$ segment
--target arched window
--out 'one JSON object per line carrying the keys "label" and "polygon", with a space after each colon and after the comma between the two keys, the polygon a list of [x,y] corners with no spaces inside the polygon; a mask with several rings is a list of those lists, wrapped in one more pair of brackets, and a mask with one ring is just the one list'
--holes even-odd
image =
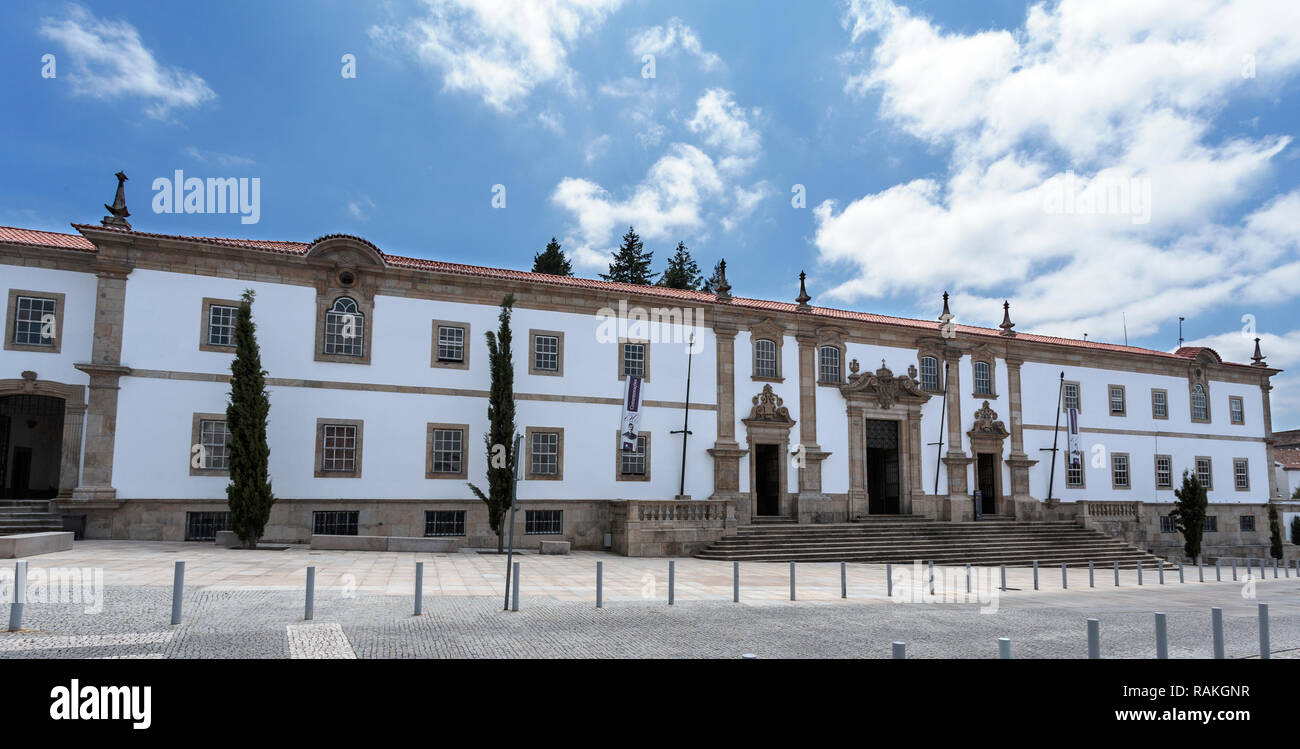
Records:
{"label": "arched window", "polygon": [[1208,404],[1205,390],[1201,384],[1196,384],[1193,388],[1191,398],[1192,418],[1195,420],[1208,420]]}
{"label": "arched window", "polygon": [[777,358],[777,347],[774,341],[767,339],[757,339],[754,344],[754,377],[779,378],[779,373]]}
{"label": "arched window", "polygon": [[330,354],[361,357],[364,353],[364,317],[355,301],[348,297],[339,297],[325,316],[324,354]]}
{"label": "arched window", "polygon": [[920,360],[920,379],[922,388],[926,390],[935,391],[940,390],[938,362],[936,357],[930,356],[923,356]]}
{"label": "arched window", "polygon": [[990,363],[983,361],[975,361],[973,364],[974,380],[974,393],[977,395],[993,395],[992,377]]}
{"label": "arched window", "polygon": [[834,346],[827,345],[820,348],[820,382],[837,383],[842,382],[840,350]]}

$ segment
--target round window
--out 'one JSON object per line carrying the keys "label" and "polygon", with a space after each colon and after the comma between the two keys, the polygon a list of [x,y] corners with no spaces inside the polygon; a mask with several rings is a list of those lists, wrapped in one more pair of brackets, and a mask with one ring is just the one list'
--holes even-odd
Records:
{"label": "round window", "polygon": [[355,281],[355,276],[353,272],[346,270],[339,272],[338,281],[344,286],[351,286]]}

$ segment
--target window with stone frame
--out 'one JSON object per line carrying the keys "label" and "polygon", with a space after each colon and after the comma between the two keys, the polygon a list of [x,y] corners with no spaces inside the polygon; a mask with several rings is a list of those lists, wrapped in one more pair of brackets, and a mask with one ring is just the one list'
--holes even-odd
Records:
{"label": "window with stone frame", "polygon": [[649,343],[645,341],[620,341],[620,380],[630,376],[648,379],[649,349]]}
{"label": "window with stone frame", "polygon": [[362,478],[363,420],[321,418],[317,420],[316,433],[316,467],[315,478]]}
{"label": "window with stone frame", "polygon": [[778,348],[774,340],[761,338],[754,341],[754,377],[775,379],[779,377]]}
{"label": "window with stone frame", "polygon": [[1084,467],[1082,461],[1076,464],[1069,461],[1068,453],[1067,452],[1066,469],[1066,486],[1073,488],[1080,488],[1084,487]]}
{"label": "window with stone frame", "polygon": [[563,428],[554,427],[525,427],[526,463],[526,479],[535,480],[563,480]]}
{"label": "window with stone frame", "polygon": [[1112,487],[1118,489],[1127,489],[1131,487],[1130,478],[1130,472],[1129,455],[1126,453],[1111,453],[1112,473]]}
{"label": "window with stone frame", "polygon": [[460,424],[428,423],[426,429],[426,478],[435,479],[466,479],[468,473],[466,463],[465,447],[467,442],[468,425]]}
{"label": "window with stone frame", "polygon": [[1205,532],[1217,532],[1217,516],[1213,515],[1207,515],[1204,520],[1205,524],[1203,530]]}
{"label": "window with stone frame", "polygon": [[634,449],[630,451],[625,451],[621,449],[622,438],[619,434],[619,480],[643,480],[648,478],[649,468],[649,459],[648,436],[645,432],[637,435]]}
{"label": "window with stone frame", "polygon": [[436,328],[436,362],[446,365],[459,365],[465,363],[466,357],[466,349],[467,329],[464,325],[438,324]]}
{"label": "window with stone frame", "polygon": [[1234,396],[1229,398],[1229,410],[1231,423],[1235,425],[1241,425],[1245,423],[1244,418],[1244,402],[1242,397]]}
{"label": "window with stone frame", "polygon": [[1160,515],[1160,533],[1176,533],[1177,529],[1176,524],[1172,516],[1166,514],[1164,515]]}
{"label": "window with stone frame", "polygon": [[1125,387],[1121,385],[1108,385],[1109,399],[1109,413],[1113,416],[1122,416],[1126,415],[1126,406]]}
{"label": "window with stone frame", "polygon": [[1204,387],[1198,383],[1192,387],[1191,396],[1191,416],[1194,421],[1209,421],[1208,399]]}
{"label": "window with stone frame", "polygon": [[206,334],[204,342],[207,346],[229,348],[233,349],[235,345],[235,330],[238,317],[239,307],[230,305],[213,302],[206,305]]}
{"label": "window with stone frame", "polygon": [[1163,389],[1151,389],[1152,418],[1157,419],[1168,419],[1168,398],[1167,391]]}
{"label": "window with stone frame", "polygon": [[533,375],[562,376],[564,368],[564,355],[563,332],[557,331],[530,330],[529,367],[529,373]]}
{"label": "window with stone frame", "polygon": [[1080,411],[1080,383],[1073,381],[1065,381],[1062,387],[1062,408],[1067,411],[1071,408],[1075,408],[1076,412]]}
{"label": "window with stone frame", "polygon": [[466,510],[434,510],[425,512],[425,523],[424,536],[428,537],[451,536],[466,536]]}
{"label": "window with stone frame", "polygon": [[819,367],[818,378],[820,382],[829,383],[839,383],[843,381],[841,359],[841,352],[838,347],[830,345],[822,345],[819,350]]}
{"label": "window with stone frame", "polygon": [[1243,532],[1254,532],[1256,529],[1256,517],[1252,514],[1243,514],[1239,516],[1240,526],[1240,530]]}
{"label": "window with stone frame", "polygon": [[993,383],[993,367],[989,362],[981,360],[976,360],[972,363],[974,384],[974,394],[977,396],[990,396],[994,395]]}
{"label": "window with stone frame", "polygon": [[204,465],[199,467],[212,470],[228,471],[230,467],[229,462],[229,433],[226,420],[201,419],[199,423],[199,444],[202,449],[201,453]]}
{"label": "window with stone frame", "polygon": [[1211,457],[1201,456],[1195,458],[1195,469],[1197,477],[1201,484],[1208,490],[1213,489],[1213,481],[1212,462]]}
{"label": "window with stone frame", "polygon": [[1173,473],[1172,466],[1172,457],[1169,455],[1155,455],[1155,481],[1157,489],[1168,489],[1172,488]]}
{"label": "window with stone frame", "polygon": [[36,291],[11,288],[8,297],[5,334],[3,342],[3,349],[39,353],[61,353],[64,310],[66,294],[54,292]]}
{"label": "window with stone frame", "polygon": [[525,535],[563,535],[563,510],[525,510]]}
{"label": "window with stone frame", "polygon": [[329,355],[359,357],[364,356],[365,318],[355,300],[347,296],[337,298],[325,315],[324,346],[324,354]]}
{"label": "window with stone frame", "polygon": [[1247,458],[1233,458],[1234,474],[1234,488],[1238,491],[1248,491],[1250,488],[1249,463]]}
{"label": "window with stone frame", "polygon": [[920,359],[920,381],[922,389],[936,392],[941,390],[941,383],[939,371],[939,363],[937,357],[931,356],[922,356]]}

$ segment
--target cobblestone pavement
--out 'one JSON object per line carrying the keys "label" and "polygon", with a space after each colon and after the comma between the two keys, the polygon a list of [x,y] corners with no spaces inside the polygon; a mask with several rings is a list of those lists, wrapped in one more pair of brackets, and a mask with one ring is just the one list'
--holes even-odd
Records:
{"label": "cobblestone pavement", "polygon": [[[1223,582],[1200,583],[1194,570],[1185,570],[1185,584],[1171,571],[1162,586],[1150,569],[1138,588],[1135,571],[1122,572],[1118,589],[1109,570],[1096,572],[1096,588],[1089,588],[1087,570],[1070,570],[1070,588],[1062,588],[1059,570],[1040,570],[1040,590],[1033,590],[1033,570],[1008,569],[1008,592],[997,590],[999,571],[977,572],[973,588],[984,596],[982,603],[900,602],[886,598],[883,565],[847,565],[848,599],[842,599],[838,564],[799,564],[797,601],[789,600],[789,566],[780,564],[742,564],[742,604],[732,603],[732,564],[676,559],[675,605],[667,605],[667,560],[631,559],[593,552],[564,557],[522,556],[521,611],[503,612],[504,562],[494,555],[460,554],[430,555],[341,552],[216,551],[205,545],[89,542],[72,551],[32,558],[29,583],[50,579],[61,569],[92,567],[104,573],[103,605],[44,602],[58,596],[34,596],[24,609],[24,631],[0,634],[0,658],[734,658],[749,652],[764,658],[884,658],[895,640],[907,642],[909,658],[993,658],[998,637],[1010,637],[1015,658],[1080,658],[1086,656],[1086,617],[1100,618],[1103,657],[1149,658],[1155,655],[1153,611],[1167,612],[1171,658],[1211,656],[1210,606],[1223,607],[1229,658],[1258,656],[1257,602],[1269,602],[1272,657],[1300,657],[1300,578],[1283,577],[1232,583],[1226,569]],[[183,623],[170,627],[172,561],[187,560]],[[895,566],[896,591],[918,600],[928,581],[928,571],[910,566]],[[935,569],[939,596],[962,598],[965,571]],[[416,560],[426,561],[424,616],[413,616],[413,568]],[[305,564],[318,564],[314,619],[304,622]],[[604,563],[605,608],[594,608],[594,562]],[[13,567],[0,568],[0,600],[9,601]],[[0,604],[0,625],[7,621],[9,604]]]}

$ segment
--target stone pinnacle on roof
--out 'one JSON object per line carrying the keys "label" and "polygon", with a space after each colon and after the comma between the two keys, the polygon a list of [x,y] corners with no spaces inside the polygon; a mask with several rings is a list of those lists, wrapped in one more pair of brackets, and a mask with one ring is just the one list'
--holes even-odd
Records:
{"label": "stone pinnacle on roof", "polygon": [[945,290],[942,295],[943,301],[943,309],[939,319],[946,322],[948,320],[952,318],[949,308],[949,293]]}
{"label": "stone pinnacle on roof", "polygon": [[799,275],[800,283],[800,292],[795,301],[797,302],[799,311],[810,311],[811,308],[808,302],[811,298],[807,293],[805,284],[806,274],[803,270]]}
{"label": "stone pinnacle on roof", "polygon": [[717,301],[724,302],[731,300],[730,291],[731,287],[727,281],[725,273],[726,269],[725,258],[719,262],[719,281],[715,289],[715,297]]}
{"label": "stone pinnacle on roof", "polygon": [[1267,365],[1261,352],[1260,343],[1261,338],[1257,337],[1255,339],[1255,344],[1254,353],[1252,357],[1252,366],[1259,367],[1266,367]]}
{"label": "stone pinnacle on roof", "polygon": [[1004,300],[1004,318],[1002,322],[999,326],[1002,330],[1001,336],[1005,336],[1012,337],[1016,336],[1016,332],[1012,329],[1015,324],[1010,321],[1009,314],[1009,301]]}
{"label": "stone pinnacle on roof", "polygon": [[132,226],[126,219],[130,214],[126,206],[124,190],[124,183],[128,178],[123,171],[119,171],[115,175],[118,181],[115,197],[112,205],[104,204],[110,215],[103,218],[101,224],[107,227],[118,227],[130,230]]}

